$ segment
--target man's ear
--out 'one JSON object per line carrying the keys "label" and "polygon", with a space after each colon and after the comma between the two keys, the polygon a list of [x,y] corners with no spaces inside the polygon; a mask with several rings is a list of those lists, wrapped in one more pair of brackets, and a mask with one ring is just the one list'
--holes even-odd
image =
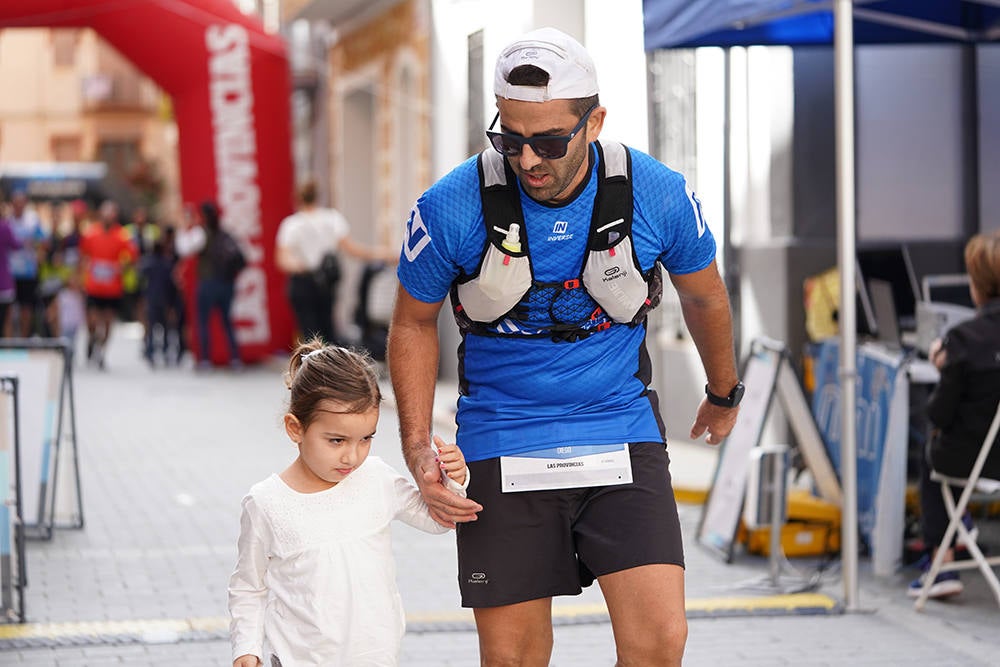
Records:
{"label": "man's ear", "polygon": [[597,140],[602,130],[607,111],[605,107],[599,106],[590,115],[587,122],[587,137],[588,143]]}
{"label": "man's ear", "polygon": [[292,413],[286,413],[284,416],[284,425],[287,434],[292,441],[297,444],[301,444],[302,440],[303,440],[304,430],[300,421]]}

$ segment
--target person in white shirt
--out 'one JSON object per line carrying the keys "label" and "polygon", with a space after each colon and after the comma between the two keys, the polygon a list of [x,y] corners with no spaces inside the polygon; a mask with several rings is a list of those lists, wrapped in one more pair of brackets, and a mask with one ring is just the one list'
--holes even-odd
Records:
{"label": "person in white shirt", "polygon": [[279,227],[276,238],[276,263],[279,269],[289,276],[288,297],[303,339],[317,336],[329,343],[342,342],[336,331],[332,312],[336,299],[339,266],[337,256],[340,251],[363,261],[379,261],[395,264],[398,260],[398,253],[392,249],[368,248],[350,238],[350,227],[345,217],[337,209],[318,207],[316,184],[310,180],[299,189],[299,211],[284,219]]}
{"label": "person in white shirt", "polygon": [[[254,485],[243,500],[237,564],[228,585],[233,667],[279,667],[396,666],[405,625],[391,551],[390,523],[394,518],[430,533],[448,532],[432,518],[416,487],[376,456],[368,456],[379,415],[380,392],[377,373],[369,356],[313,339],[294,350],[285,379],[291,395],[284,423],[287,434],[298,447],[298,455],[288,468]],[[435,438],[441,472],[435,479],[463,497],[470,478],[460,449]]]}

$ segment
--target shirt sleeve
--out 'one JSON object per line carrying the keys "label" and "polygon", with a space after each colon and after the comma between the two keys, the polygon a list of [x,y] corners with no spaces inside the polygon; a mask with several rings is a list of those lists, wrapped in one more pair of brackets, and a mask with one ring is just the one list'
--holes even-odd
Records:
{"label": "shirt sleeve", "polygon": [[[441,534],[451,530],[436,522],[430,515],[429,509],[416,486],[401,475],[397,475],[393,482],[396,504],[395,517],[408,525],[432,534]],[[466,497],[466,489],[453,482],[447,488],[461,496]]]}
{"label": "shirt sleeve", "polygon": [[437,303],[447,296],[451,286],[465,262],[475,262],[482,253],[483,243],[467,243],[473,231],[483,229],[476,160],[474,156],[445,176],[420,197],[411,211],[405,226],[397,275],[401,284],[411,296],[426,303]]}
{"label": "shirt sleeve", "polygon": [[238,557],[235,569],[230,578],[228,589],[229,609],[231,617],[230,630],[233,660],[244,655],[255,655],[263,661],[264,611],[267,599],[265,580],[268,559],[266,543],[256,528],[262,519],[252,497],[248,495],[242,502],[241,529],[238,545]]}
{"label": "shirt sleeve", "polygon": [[175,246],[180,257],[187,257],[199,252],[205,247],[206,239],[206,235],[204,229],[198,225],[187,230],[183,230],[178,232],[175,238]]}
{"label": "shirt sleeve", "polygon": [[637,222],[641,220],[648,224],[652,235],[660,246],[657,258],[669,273],[681,275],[696,272],[707,267],[716,259],[716,243],[703,212],[701,202],[681,174],[672,170],[644,153],[632,151],[635,207]]}
{"label": "shirt sleeve", "polygon": [[335,209],[330,209],[331,219],[332,235],[335,240],[334,251],[339,246],[342,239],[350,235],[350,226],[345,216]]}
{"label": "shirt sleeve", "polygon": [[286,217],[279,225],[275,240],[277,246],[286,248],[293,245],[293,241],[295,221],[293,217],[294,215]]}
{"label": "shirt sleeve", "polygon": [[944,338],[943,347],[946,353],[946,361],[940,372],[940,378],[929,399],[926,409],[927,416],[934,426],[944,430],[949,429],[952,425],[960,404],[963,390],[968,381],[965,377],[965,346],[962,339],[960,330],[953,330]]}

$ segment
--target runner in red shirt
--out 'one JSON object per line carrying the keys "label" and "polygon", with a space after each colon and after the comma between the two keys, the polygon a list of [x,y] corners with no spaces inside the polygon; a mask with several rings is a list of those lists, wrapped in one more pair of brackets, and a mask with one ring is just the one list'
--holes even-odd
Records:
{"label": "runner in red shirt", "polygon": [[106,200],[100,207],[100,222],[92,224],[84,231],[80,247],[84,287],[87,299],[87,312],[88,338],[87,352],[88,360],[96,359],[98,365],[102,370],[105,366],[104,350],[124,294],[123,279],[123,269],[137,260],[138,253],[136,247],[118,220],[119,212],[117,204]]}

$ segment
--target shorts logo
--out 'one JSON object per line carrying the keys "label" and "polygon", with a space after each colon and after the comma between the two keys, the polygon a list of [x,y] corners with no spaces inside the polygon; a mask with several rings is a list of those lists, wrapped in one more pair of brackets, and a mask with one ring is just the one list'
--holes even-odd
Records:
{"label": "shorts logo", "polygon": [[488,579],[486,574],[482,572],[473,572],[467,583],[474,584],[488,584]]}

